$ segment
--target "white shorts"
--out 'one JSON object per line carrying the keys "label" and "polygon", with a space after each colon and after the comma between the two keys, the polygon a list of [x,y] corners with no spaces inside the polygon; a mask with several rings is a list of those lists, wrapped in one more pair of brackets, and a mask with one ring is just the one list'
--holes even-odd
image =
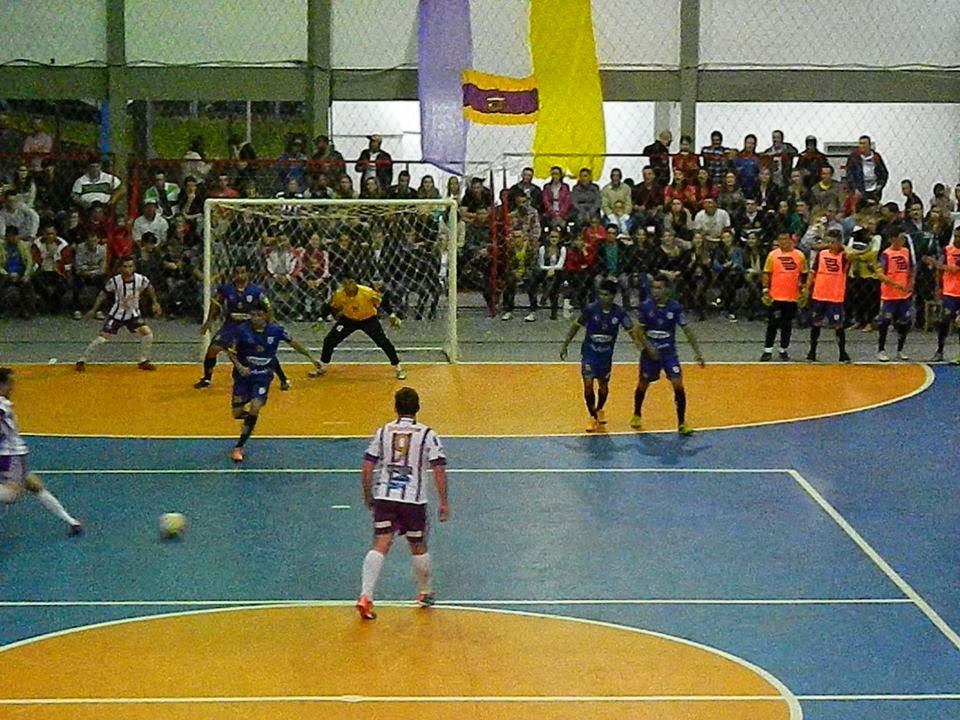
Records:
{"label": "white shorts", "polygon": [[24,488],[29,471],[28,455],[0,456],[0,482],[15,484]]}

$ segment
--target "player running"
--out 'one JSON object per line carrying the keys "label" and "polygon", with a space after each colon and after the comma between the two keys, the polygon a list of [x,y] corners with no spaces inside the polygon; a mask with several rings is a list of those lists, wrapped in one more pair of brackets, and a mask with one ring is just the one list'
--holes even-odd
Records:
{"label": "player running", "polygon": [[892,322],[898,333],[897,356],[900,361],[910,360],[904,351],[905,341],[913,322],[913,289],[916,273],[916,258],[912,247],[907,247],[904,231],[898,228],[890,238],[891,245],[880,254],[881,271],[876,272],[882,284],[880,289],[881,309],[878,331],[878,348],[877,359],[881,362],[887,362],[891,359],[884,350],[889,328]]}
{"label": "player running", "polygon": [[427,507],[426,474],[431,469],[439,502],[437,514],[439,522],[445,522],[449,512],[447,493],[446,460],[440,438],[432,429],[418,422],[416,417],[420,407],[419,396],[413,388],[403,387],[395,393],[395,408],[398,418],[377,430],[367,448],[362,467],[362,484],[364,503],[373,514],[374,534],[373,545],[364,558],[362,569],[362,588],[356,606],[361,618],[371,620],[376,618],[373,601],[377,581],[395,534],[407,536],[418,587],[417,603],[423,608],[434,604],[434,596],[431,586],[431,561],[427,546]]}
{"label": "player running", "polygon": [[[943,248],[942,260],[925,257],[924,261],[938,271],[939,279],[937,292],[942,303],[942,312],[937,327],[937,350],[932,359],[933,362],[943,362],[946,339],[949,333],[951,325],[956,323],[960,314],[960,225],[954,229],[953,242]],[[960,365],[960,353],[950,362],[955,365]]]}
{"label": "player running", "polygon": [[791,338],[793,321],[797,314],[807,273],[807,260],[803,253],[796,249],[793,236],[789,233],[783,232],[776,237],[778,246],[768,253],[762,275],[763,292],[762,301],[768,308],[768,320],[764,348],[759,361],[766,362],[772,359],[774,344],[779,329],[780,339],[779,356],[781,360],[789,360],[788,351]]}
{"label": "player running", "polygon": [[665,280],[655,279],[651,287],[651,296],[638,307],[638,321],[640,330],[644,333],[647,347],[641,356],[639,376],[634,399],[634,414],[629,425],[635,429],[642,429],[642,407],[649,384],[659,379],[661,372],[665,373],[673,386],[678,423],[678,430],[681,435],[691,435],[694,431],[685,420],[686,404],[686,395],[675,344],[677,326],[681,327],[694,352],[695,359],[702,368],[705,363],[696,338],[688,327],[682,306],[670,297]]}
{"label": "player running", "polygon": [[281,341],[287,342],[292,348],[309,359],[317,368],[321,365],[312,355],[308,349],[293,339],[283,326],[268,322],[268,310],[262,304],[249,307],[250,321],[239,326],[227,351],[234,366],[232,399],[233,417],[243,420],[243,427],[237,443],[230,454],[234,462],[242,462],[244,458],[243,447],[253,431],[258,419],[259,413],[267,401],[269,388],[274,376],[274,360]]}
{"label": "player running", "polygon": [[[210,306],[207,318],[200,330],[201,334],[206,334],[211,330],[214,320],[222,314],[224,318],[221,326],[213,336],[203,361],[203,377],[193,385],[198,389],[209,387],[212,382],[212,375],[217,362],[218,355],[232,344],[235,335],[243,323],[250,319],[249,308],[259,303],[270,311],[270,301],[257,286],[249,282],[249,267],[244,263],[239,263],[233,269],[232,282],[219,285]],[[285,392],[291,386],[277,358],[274,358],[273,369],[280,381],[280,389]]]}
{"label": "player running", "polygon": [[83,531],[82,524],[67,512],[57,498],[46,489],[38,476],[29,470],[29,450],[21,435],[10,398],[14,388],[14,374],[12,369],[4,367],[0,371],[0,503],[12,503],[17,501],[25,490],[33,494],[46,509],[68,524],[70,535],[80,535]]}
{"label": "player running", "polygon": [[97,313],[109,295],[113,295],[113,303],[98,336],[89,344],[75,365],[76,372],[85,372],[86,363],[96,348],[105,343],[123,327],[140,336],[142,352],[140,361],[137,367],[142,370],[151,371],[156,370],[156,366],[150,362],[149,357],[154,338],[152,331],[141,315],[140,306],[141,296],[145,297],[152,305],[153,315],[158,317],[163,313],[153,287],[147,277],[135,271],[135,263],[132,257],[127,256],[120,259],[120,273],[108,279],[87,316],[91,317]]}
{"label": "player running", "polygon": [[807,281],[807,288],[812,298],[810,340],[809,351],[806,359],[811,362],[817,361],[817,347],[822,328],[825,324],[833,328],[837,341],[839,353],[838,360],[842,363],[850,363],[851,359],[846,350],[845,321],[845,302],[847,279],[851,263],[842,242],[842,232],[835,228],[827,231],[826,236],[829,246],[816,252],[812,265],[812,270]]}
{"label": "player running", "polygon": [[583,382],[583,395],[590,418],[586,430],[592,432],[604,431],[606,422],[604,408],[608,395],[615,343],[621,327],[628,332],[638,348],[647,348],[647,343],[635,327],[627,311],[613,302],[618,286],[614,280],[604,280],[600,285],[597,301],[586,305],[571,326],[560,350],[560,359],[565,361],[569,345],[581,327],[585,328],[585,336],[581,346],[581,374]]}

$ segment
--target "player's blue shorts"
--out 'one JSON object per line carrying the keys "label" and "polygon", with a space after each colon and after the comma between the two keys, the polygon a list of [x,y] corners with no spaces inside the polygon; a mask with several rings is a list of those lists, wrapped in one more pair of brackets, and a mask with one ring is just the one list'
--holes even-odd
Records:
{"label": "player's blue shorts", "polygon": [[681,377],[681,369],[675,348],[657,348],[659,358],[655,359],[650,358],[646,352],[642,353],[640,359],[640,366],[641,376],[648,382],[653,382],[658,380],[662,371],[670,381]]}
{"label": "player's blue shorts", "polygon": [[121,328],[126,328],[129,332],[133,333],[146,324],[145,320],[141,317],[124,320],[119,320],[107,317],[100,332],[112,335],[116,335]]}
{"label": "player's blue shorts", "polygon": [[237,332],[241,326],[241,323],[229,322],[225,322],[217,331],[212,338],[210,344],[222,348],[228,348],[233,344]]}
{"label": "player's blue shorts", "polygon": [[960,297],[942,295],[942,310],[944,319],[951,318],[960,315]]}
{"label": "player's blue shorts", "polygon": [[891,322],[896,325],[908,325],[912,323],[913,319],[913,298],[896,300],[889,300],[883,301],[880,316],[882,321]]}
{"label": "player's blue shorts", "polygon": [[810,304],[811,322],[814,326],[821,327],[825,325],[832,327],[842,327],[845,322],[845,310],[844,303],[815,300],[812,300]]}
{"label": "player's blue shorts", "polygon": [[582,351],[581,356],[581,374],[584,379],[609,380],[612,369],[612,353],[597,353],[589,351]]}
{"label": "player's blue shorts", "polygon": [[266,404],[270,385],[273,379],[273,372],[252,374],[246,377],[242,377],[234,371],[233,379],[232,402],[233,407],[239,407],[253,400],[259,400],[262,404]]}

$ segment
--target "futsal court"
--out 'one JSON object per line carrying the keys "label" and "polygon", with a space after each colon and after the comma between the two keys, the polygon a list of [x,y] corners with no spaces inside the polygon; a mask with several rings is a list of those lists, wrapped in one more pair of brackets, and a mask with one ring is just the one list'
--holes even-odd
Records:
{"label": "futsal court", "polygon": [[[914,365],[805,366],[745,364],[686,366],[692,438],[676,435],[670,387],[661,381],[648,392],[644,433],[629,430],[635,365],[615,365],[606,435],[586,435],[577,364],[409,365],[406,383],[422,393],[422,419],[442,435],[449,459],[451,519],[430,527],[437,607],[416,609],[408,551],[401,540],[389,554],[377,593],[378,620],[360,621],[353,607],[372,528],[360,498],[359,467],[369,434],[391,416],[395,381],[385,365],[335,365],[324,379],[307,380],[305,366],[291,365],[292,391],[274,389],[240,468],[227,456],[239,426],[229,418],[229,377],[221,366],[209,391],[193,391],[196,367],[169,364],[148,375],[124,366],[95,365],[81,378],[65,365],[20,366],[15,401],[32,446],[34,467],[88,531],[78,539],[29,499],[0,512],[0,718],[144,719],[229,718],[731,718],[838,720],[960,718],[960,601],[957,597],[957,368]],[[185,512],[191,525],[180,540],[160,541],[155,522],[163,511]]]}

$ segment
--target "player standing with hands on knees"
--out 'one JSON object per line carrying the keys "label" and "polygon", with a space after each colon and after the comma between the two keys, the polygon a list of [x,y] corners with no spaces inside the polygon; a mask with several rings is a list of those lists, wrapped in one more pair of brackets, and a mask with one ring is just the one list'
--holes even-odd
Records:
{"label": "player standing with hands on knees", "polygon": [[630,424],[633,429],[642,429],[642,407],[647,389],[651,383],[658,380],[661,372],[665,373],[673,386],[679,433],[686,436],[692,434],[693,430],[685,420],[686,404],[686,395],[676,348],[676,327],[681,327],[694,352],[695,358],[701,368],[705,366],[704,360],[695,336],[688,327],[682,306],[675,300],[670,298],[666,283],[663,279],[657,279],[652,282],[651,296],[638,307],[640,329],[646,337],[646,345],[653,346],[641,355],[638,385],[635,390],[634,411]]}
{"label": "player standing with hands on knees", "polygon": [[413,569],[418,585],[417,603],[423,608],[434,604],[434,596],[431,586],[431,561],[427,546],[427,502],[426,479],[427,471],[432,470],[438,501],[437,517],[440,522],[446,522],[449,513],[447,492],[446,459],[440,438],[433,430],[417,421],[420,404],[418,393],[410,387],[402,387],[394,394],[397,420],[383,426],[376,431],[365,453],[361,475],[364,504],[373,513],[374,541],[363,562],[361,594],[355,605],[362,619],[371,620],[376,618],[373,601],[377,581],[395,534],[406,536],[412,556]]}
{"label": "player standing with hands on knees", "polygon": [[[585,305],[580,315],[571,326],[561,348],[560,359],[565,361],[569,345],[581,327],[585,328],[585,336],[581,348],[581,372],[584,398],[590,419],[586,428],[587,432],[596,432],[605,429],[604,407],[608,396],[614,349],[620,327],[629,333],[638,348],[649,348],[646,342],[635,327],[627,311],[612,301],[619,287],[614,280],[604,280],[599,286],[598,301]],[[594,386],[595,381],[597,386],[595,395]]]}

